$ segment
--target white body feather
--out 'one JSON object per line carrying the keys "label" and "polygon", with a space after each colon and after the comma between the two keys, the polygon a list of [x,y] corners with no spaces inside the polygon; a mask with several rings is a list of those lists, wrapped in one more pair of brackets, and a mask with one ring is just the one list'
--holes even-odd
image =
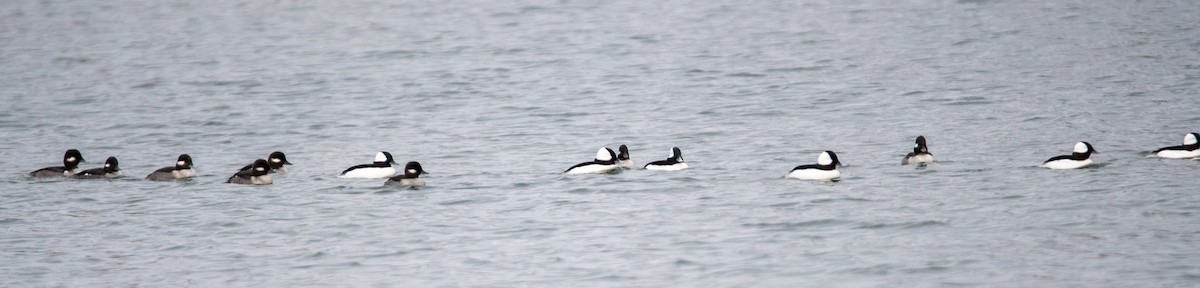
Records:
{"label": "white body feather", "polygon": [[347,172],[339,176],[339,178],[361,178],[378,179],[389,178],[395,176],[397,172],[395,168],[390,166],[388,167],[367,167],[355,169]]}
{"label": "white body feather", "polygon": [[670,165],[648,165],[644,168],[648,170],[669,171],[674,171],[683,170],[688,168],[688,164],[680,162],[682,163],[677,163]]}
{"label": "white body feather", "polygon": [[585,166],[576,167],[565,172],[567,174],[599,174],[614,173],[612,172],[617,171],[622,168],[616,164],[609,165],[595,164],[583,165]]}
{"label": "white body feather", "polygon": [[173,169],[172,174],[176,179],[189,178],[194,177],[196,174],[194,170],[190,169],[183,169],[179,170],[174,170]]}
{"label": "white body feather", "polygon": [[919,154],[905,158],[902,164],[906,165],[911,164],[926,163],[930,163],[934,162],[934,157],[930,154]]}
{"label": "white body feather", "polygon": [[631,160],[618,160],[617,165],[624,169],[633,169],[636,167],[634,162]]}
{"label": "white body feather", "polygon": [[1200,149],[1199,149],[1189,151],[1187,150],[1164,150],[1157,153],[1156,154],[1158,157],[1179,159],[1192,158],[1200,157]]}
{"label": "white body feather", "polygon": [[836,179],[840,177],[840,173],[837,169],[832,170],[810,169],[800,169],[791,171],[787,176],[787,178],[799,179],[804,180],[831,180]]}
{"label": "white body feather", "polygon": [[420,178],[405,178],[407,179],[402,179],[398,181],[390,180],[385,183],[387,185],[407,187],[420,187],[425,186],[425,181]]}
{"label": "white body feather", "polygon": [[1074,169],[1086,167],[1093,163],[1091,159],[1080,160],[1064,159],[1047,162],[1041,166],[1052,169]]}

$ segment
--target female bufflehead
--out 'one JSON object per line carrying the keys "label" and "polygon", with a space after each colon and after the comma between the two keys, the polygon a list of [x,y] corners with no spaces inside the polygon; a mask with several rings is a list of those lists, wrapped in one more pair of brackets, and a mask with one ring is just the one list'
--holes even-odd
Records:
{"label": "female bufflehead", "polygon": [[[287,170],[283,165],[292,165],[292,163],[288,162],[284,153],[279,151],[276,151],[271,153],[268,157],[269,170],[268,173],[285,172],[286,174]],[[242,171],[250,169],[252,164],[243,167],[238,171]]]}
{"label": "female bufflehead", "polygon": [[166,167],[158,169],[147,176],[146,179],[154,181],[167,181],[190,178],[195,176],[195,172],[191,169],[193,164],[191,157],[187,154],[182,154],[178,156],[177,161],[173,167]]}
{"label": "female bufflehead", "polygon": [[575,174],[594,173],[598,174],[611,173],[621,168],[615,163],[616,153],[610,149],[602,146],[598,151],[594,160],[595,161],[581,163],[573,166],[563,172],[569,174]]}
{"label": "female bufflehead", "polygon": [[388,178],[396,175],[396,170],[392,167],[392,163],[399,164],[394,162],[393,156],[389,152],[381,151],[375,156],[374,163],[368,164],[356,165],[345,170],[340,174],[339,178],[371,178],[375,179],[384,178]]}
{"label": "female bufflehead", "polygon": [[651,162],[645,165],[643,169],[652,170],[675,171],[688,168],[688,165],[684,161],[681,154],[681,150],[677,147],[673,147],[671,151],[668,159]]}
{"label": "female bufflehead", "polygon": [[633,169],[635,166],[634,162],[630,159],[630,155],[628,149],[626,145],[620,145],[618,151],[617,160],[617,165],[624,169]]}
{"label": "female bufflehead", "polygon": [[1079,142],[1075,144],[1072,155],[1064,155],[1056,156],[1045,161],[1041,166],[1052,169],[1071,169],[1082,168],[1088,166],[1093,163],[1089,156],[1093,153],[1099,153],[1087,142]]}
{"label": "female bufflehead", "polygon": [[415,188],[424,186],[425,182],[417,176],[426,173],[418,162],[413,161],[406,164],[403,175],[399,175],[389,178],[389,180],[385,182],[385,185],[408,187]]}
{"label": "female bufflehead", "polygon": [[250,165],[250,169],[241,170],[229,178],[228,178],[227,183],[241,184],[248,184],[259,185],[272,184],[272,177],[269,175],[270,167],[267,160],[261,159],[257,159]]}
{"label": "female bufflehead", "polygon": [[918,136],[915,141],[913,152],[907,154],[902,161],[902,165],[917,164],[931,163],[934,162],[934,158],[932,154],[928,152],[928,149],[926,143],[926,139],[922,136]]}
{"label": "female bufflehead", "polygon": [[786,177],[805,180],[830,180],[835,181],[840,177],[840,173],[835,167],[841,164],[835,153],[831,151],[824,151],[818,156],[817,164],[803,165],[795,167]]}
{"label": "female bufflehead", "polygon": [[1197,138],[1200,138],[1200,134],[1196,133],[1189,133],[1184,137],[1183,145],[1166,147],[1155,150],[1154,152],[1156,156],[1166,158],[1193,158],[1200,157],[1200,143]]}
{"label": "female bufflehead", "polygon": [[29,173],[29,176],[36,177],[59,177],[70,176],[76,174],[81,171],[77,164],[85,161],[80,152],[75,149],[68,149],[63,156],[63,166],[58,166],[46,167]]}
{"label": "female bufflehead", "polygon": [[104,166],[100,168],[96,168],[85,170],[74,175],[76,178],[90,179],[113,178],[119,177],[121,175],[117,158],[109,156],[106,160]]}

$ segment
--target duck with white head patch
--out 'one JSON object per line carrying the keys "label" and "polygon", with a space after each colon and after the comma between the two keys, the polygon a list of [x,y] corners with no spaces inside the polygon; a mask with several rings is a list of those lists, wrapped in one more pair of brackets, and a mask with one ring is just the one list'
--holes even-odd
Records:
{"label": "duck with white head patch", "polygon": [[786,177],[791,178],[805,180],[818,180],[837,181],[840,177],[840,172],[836,169],[841,163],[838,159],[836,154],[832,151],[825,151],[818,155],[817,164],[801,165],[794,168]]}
{"label": "duck with white head patch", "polygon": [[117,158],[111,156],[107,158],[103,167],[90,169],[82,171],[74,175],[74,177],[84,179],[93,179],[116,178],[121,175]]}
{"label": "duck with white head patch", "polygon": [[617,159],[617,165],[624,169],[631,169],[635,168],[635,163],[631,160],[629,151],[627,145],[620,145],[618,149]]}
{"label": "duck with white head patch", "polygon": [[[276,151],[269,154],[268,158],[268,173],[274,173],[278,172],[287,173],[287,168],[283,165],[294,165],[288,161],[284,152]],[[247,170],[251,168],[252,164],[241,167],[240,171]]]}
{"label": "duck with white head patch", "polygon": [[615,160],[616,156],[615,152],[608,148],[603,147],[598,150],[595,158],[593,161],[589,162],[580,163],[571,167],[563,172],[566,174],[604,174],[618,172],[621,167],[617,165]]}
{"label": "duck with white head patch", "polygon": [[80,152],[75,149],[69,149],[64,153],[63,160],[63,166],[54,166],[42,168],[29,173],[28,175],[34,177],[62,177],[75,175],[82,170],[77,166],[85,161]]}
{"label": "duck with white head patch", "polygon": [[272,179],[270,175],[268,175],[270,171],[270,165],[267,160],[261,159],[257,159],[251,164],[249,169],[245,169],[238,172],[229,178],[228,178],[226,183],[242,184],[261,185],[272,184]]}
{"label": "duck with white head patch", "polygon": [[340,174],[339,178],[361,178],[378,179],[387,178],[395,176],[397,171],[391,164],[396,164],[391,154],[385,151],[381,151],[376,154],[373,164],[364,164],[351,167],[345,170]]}
{"label": "duck with white head patch", "polygon": [[672,147],[669,158],[664,160],[654,161],[644,165],[644,169],[650,170],[671,171],[675,171],[687,169],[688,165],[684,161],[682,157],[681,149],[677,147]]}
{"label": "duck with white head patch", "polygon": [[422,174],[426,174],[422,167],[418,162],[413,161],[406,164],[404,170],[404,174],[395,176],[390,178],[385,183],[385,185],[402,187],[417,188],[425,186],[424,180],[418,177]]}
{"label": "duck with white head patch", "polygon": [[1183,142],[1183,145],[1166,147],[1158,149],[1153,152],[1156,156],[1164,158],[1183,159],[1200,157],[1200,142],[1198,142],[1198,138],[1200,138],[1200,134],[1196,133],[1190,133],[1185,135]]}
{"label": "duck with white head patch", "polygon": [[1091,154],[1099,152],[1094,149],[1090,143],[1086,142],[1077,142],[1074,147],[1072,155],[1062,155],[1053,157],[1045,161],[1041,166],[1052,169],[1074,169],[1086,167],[1092,164],[1093,162],[1090,158]]}
{"label": "duck with white head patch", "polygon": [[918,136],[915,141],[913,152],[907,154],[902,161],[902,165],[916,164],[923,165],[934,162],[934,157],[928,150],[925,137],[923,136]]}
{"label": "duck with white head patch", "polygon": [[193,164],[192,159],[188,154],[182,154],[178,156],[177,161],[173,167],[163,167],[153,172],[146,177],[147,180],[158,181],[169,181],[192,178],[196,175],[192,168]]}

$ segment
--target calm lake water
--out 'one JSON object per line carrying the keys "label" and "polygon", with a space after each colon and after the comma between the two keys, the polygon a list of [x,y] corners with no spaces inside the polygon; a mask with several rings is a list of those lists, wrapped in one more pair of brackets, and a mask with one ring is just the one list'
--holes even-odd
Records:
{"label": "calm lake water", "polygon": [[[515,1],[30,1],[0,1],[0,240],[0,287],[456,287],[1194,287],[1200,278],[1200,161],[1146,158],[1151,149],[1180,143],[1185,132],[1200,132],[1200,1],[752,1]],[[560,175],[561,170],[592,158],[597,148],[629,145],[638,164],[662,159],[677,145],[693,169],[677,172],[633,170],[614,175]],[[426,190],[384,188],[382,180],[337,179],[341,169],[370,161],[381,150],[391,151],[401,162],[420,161],[428,172]],[[25,173],[58,163],[67,148],[80,149],[90,169],[118,156],[127,177],[115,180],[31,179]],[[266,187],[223,184],[239,167],[279,149],[295,164]],[[844,164],[842,182],[821,184],[782,178],[793,166],[813,163],[823,150],[835,150]],[[1035,167],[1050,156],[1068,153],[1075,141],[1090,141],[1100,153],[1089,170],[1055,171]],[[140,179],[183,153],[193,156],[200,175],[191,181],[164,184]],[[925,135],[939,162],[924,168],[898,165],[917,135]]]}

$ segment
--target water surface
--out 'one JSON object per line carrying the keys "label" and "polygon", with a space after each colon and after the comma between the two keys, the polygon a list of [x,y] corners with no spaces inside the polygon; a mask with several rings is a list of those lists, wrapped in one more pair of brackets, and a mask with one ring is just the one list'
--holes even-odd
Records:
{"label": "water surface", "polygon": [[[1200,122],[1200,5],[1191,1],[769,1],[750,3],[707,1],[521,1],[514,3],[375,1],[207,1],[0,1],[0,245],[0,287],[69,286],[359,286],[386,287],[474,286],[716,287],[928,287],[1141,287],[1190,286],[1200,280],[1199,161],[1145,158],[1150,149],[1176,144]],[[662,159],[677,145],[693,169],[672,173],[636,170],[613,175],[559,175],[568,166],[590,160],[598,147],[628,144],[638,164]],[[402,161],[420,161],[430,173],[426,190],[400,190],[382,186],[383,181],[337,179],[341,169],[369,161],[382,149]],[[108,181],[26,178],[24,173],[58,163],[64,149],[79,148],[95,168],[109,155],[118,157],[128,178]],[[270,186],[254,187],[221,183],[239,167],[279,149],[297,164]],[[835,150],[846,165],[839,183],[814,183],[782,179],[793,166],[812,163],[823,150]],[[1101,153],[1090,170],[1052,171],[1035,167],[1044,159],[1068,152],[1076,141],[1091,141]],[[200,172],[193,181],[160,184],[139,178],[172,162],[179,153],[192,154]],[[917,135],[925,135],[940,162],[925,168],[897,165]]]}

